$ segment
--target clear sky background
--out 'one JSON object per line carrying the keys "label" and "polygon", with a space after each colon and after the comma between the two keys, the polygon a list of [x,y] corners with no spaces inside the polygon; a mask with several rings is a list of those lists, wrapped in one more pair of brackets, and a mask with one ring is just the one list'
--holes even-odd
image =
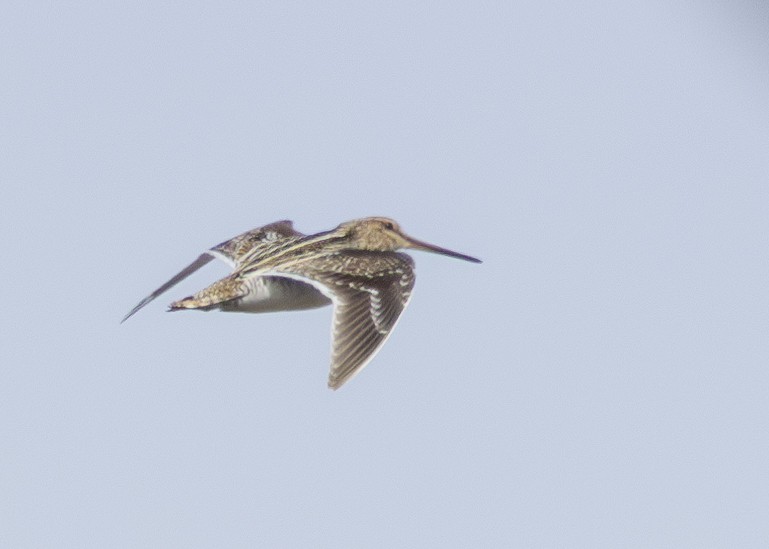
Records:
{"label": "clear sky background", "polygon": [[[4,250],[0,331],[0,547],[352,547],[768,547],[769,525],[769,13],[756,2],[659,2],[626,2],[79,2],[5,2],[0,9],[0,228]],[[121,326],[118,321],[135,303],[211,245],[274,220],[290,218],[302,232],[316,232],[368,214],[391,216],[415,237],[482,258],[481,266],[417,252],[417,290],[394,335],[364,372],[337,393],[327,389],[330,309],[280,314],[164,313],[165,306],[227,273],[226,265],[213,263]]]}

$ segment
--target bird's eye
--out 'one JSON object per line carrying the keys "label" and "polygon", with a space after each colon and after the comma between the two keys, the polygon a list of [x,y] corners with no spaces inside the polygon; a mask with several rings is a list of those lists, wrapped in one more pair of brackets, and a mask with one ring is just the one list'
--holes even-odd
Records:
{"label": "bird's eye", "polygon": [[394,228],[394,226],[392,222],[388,222],[384,225],[387,230],[393,230]]}

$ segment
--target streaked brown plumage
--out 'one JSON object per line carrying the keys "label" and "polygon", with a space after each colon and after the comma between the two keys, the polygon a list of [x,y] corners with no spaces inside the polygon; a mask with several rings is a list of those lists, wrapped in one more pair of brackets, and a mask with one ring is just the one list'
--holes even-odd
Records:
{"label": "streaked brown plumage", "polygon": [[308,309],[333,303],[335,307],[332,329],[332,353],[329,387],[337,389],[359,372],[373,357],[392,332],[410,297],[415,280],[413,259],[395,250],[407,248],[434,252],[473,262],[481,260],[416,240],[404,234],[393,220],[381,217],[371,217],[343,223],[333,230],[307,236],[294,230],[291,221],[280,221],[246,232],[212,248],[137,305],[124,317],[124,321],[154,299],[216,257],[228,262],[234,269],[231,274],[191,296],[172,303],[169,310],[198,309],[237,312],[259,312]]}

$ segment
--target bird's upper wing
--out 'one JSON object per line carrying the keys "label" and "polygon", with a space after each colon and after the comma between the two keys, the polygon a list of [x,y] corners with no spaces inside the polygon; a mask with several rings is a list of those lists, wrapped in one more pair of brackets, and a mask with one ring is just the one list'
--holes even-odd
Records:
{"label": "bird's upper wing", "polygon": [[273,248],[278,241],[285,240],[289,241],[300,238],[303,234],[293,229],[293,223],[288,220],[282,220],[243,233],[213,247],[202,254],[194,261],[141,301],[122,319],[121,324],[153,300],[216,258],[221,259],[236,269],[247,258],[256,257],[267,252]]}
{"label": "bird's upper wing", "polygon": [[412,258],[404,254],[392,252],[346,251],[344,254],[333,254],[324,258],[317,258],[292,268],[293,274],[301,277],[315,285],[331,298],[335,305],[332,329],[332,358],[328,384],[331,389],[338,389],[366,366],[390,335],[409,300],[415,281]]}
{"label": "bird's upper wing", "polygon": [[234,268],[238,268],[245,262],[254,261],[269,253],[284,243],[292,242],[306,235],[297,231],[293,227],[293,222],[288,220],[282,220],[243,233],[217,245],[210,249],[208,253],[220,258]]}
{"label": "bird's upper wing", "polygon": [[120,323],[124,322],[146,305],[168,290],[214,259],[214,256],[206,252],[199,256],[196,260],[186,267],[172,278],[143,299],[127,314],[123,318]]}

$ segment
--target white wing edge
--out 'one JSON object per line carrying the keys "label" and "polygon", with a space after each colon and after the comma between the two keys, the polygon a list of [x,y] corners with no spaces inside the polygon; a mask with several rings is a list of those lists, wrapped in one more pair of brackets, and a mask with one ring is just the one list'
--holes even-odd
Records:
{"label": "white wing edge", "polygon": [[[331,323],[330,346],[331,355],[333,354],[334,334],[336,312],[338,301],[335,295],[323,284],[315,280],[302,276],[291,273],[279,272],[267,272],[262,274],[266,275],[283,277],[298,280],[311,285],[317,289],[332,301],[334,308],[334,317]],[[370,363],[383,347],[386,342],[394,331],[401,319],[413,295],[413,288],[412,288],[400,314],[390,330],[384,337],[378,346],[343,382],[335,386],[328,385],[334,392],[353,379]]]}

